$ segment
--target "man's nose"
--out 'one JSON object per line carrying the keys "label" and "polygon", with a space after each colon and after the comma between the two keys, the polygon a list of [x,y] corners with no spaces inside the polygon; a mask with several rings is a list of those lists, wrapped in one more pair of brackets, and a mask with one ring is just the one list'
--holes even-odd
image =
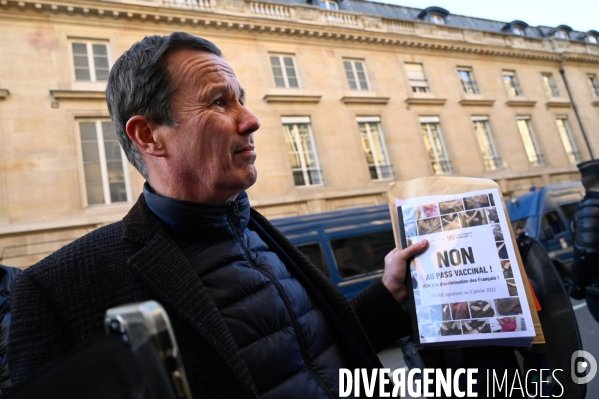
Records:
{"label": "man's nose", "polygon": [[241,135],[247,135],[252,133],[256,131],[260,128],[261,124],[258,118],[252,113],[243,105],[241,108],[241,113],[238,120],[238,133]]}

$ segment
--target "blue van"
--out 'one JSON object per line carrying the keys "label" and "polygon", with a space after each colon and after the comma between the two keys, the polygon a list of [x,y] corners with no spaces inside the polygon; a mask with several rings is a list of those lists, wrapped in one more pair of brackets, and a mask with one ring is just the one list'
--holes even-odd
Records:
{"label": "blue van", "polygon": [[381,279],[384,267],[384,258],[395,246],[389,207],[385,204],[358,208],[271,220],[274,225],[317,266],[326,274],[349,300],[369,285]]}
{"label": "blue van", "polygon": [[528,235],[540,241],[547,251],[556,268],[562,277],[566,277],[570,274],[573,257],[571,222],[576,204],[584,197],[584,187],[578,182],[547,186],[543,188],[506,201],[506,205],[512,226],[515,233],[521,228],[525,229]]}

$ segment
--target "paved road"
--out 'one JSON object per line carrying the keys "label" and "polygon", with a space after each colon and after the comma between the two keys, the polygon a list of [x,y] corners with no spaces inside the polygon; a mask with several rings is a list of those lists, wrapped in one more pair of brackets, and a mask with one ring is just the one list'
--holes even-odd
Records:
{"label": "paved road", "polygon": [[[572,305],[575,312],[583,345],[583,349],[593,355],[599,364],[599,324],[594,320],[586,306],[586,301],[580,301],[572,300]],[[397,347],[390,347],[379,353],[379,357],[384,366],[393,370],[402,367],[406,367],[401,350]],[[587,385],[587,394],[586,399],[595,399],[599,398],[599,372],[596,377]],[[411,396],[406,397],[411,399]]]}

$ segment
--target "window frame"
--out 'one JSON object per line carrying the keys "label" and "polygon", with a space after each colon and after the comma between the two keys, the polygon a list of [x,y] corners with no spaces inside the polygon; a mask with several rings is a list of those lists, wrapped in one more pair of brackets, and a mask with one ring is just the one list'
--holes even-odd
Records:
{"label": "window frame", "polygon": [[[502,70],[502,79],[504,83],[504,87],[509,97],[517,97],[523,95],[523,91],[518,81],[517,74],[515,70]],[[508,80],[512,84],[508,86],[506,78],[508,76],[512,78]],[[512,94],[512,90],[513,92],[515,94]]]}
{"label": "window frame", "polygon": [[[334,0],[318,0],[318,7],[326,10],[338,11],[339,9],[339,4]],[[325,5],[323,8],[323,4]]]}
{"label": "window frame", "polygon": [[[275,83],[275,87],[279,88],[296,89],[302,89],[302,83],[299,75],[299,71],[296,60],[294,54],[276,53],[269,53],[269,60],[271,68],[271,72]],[[284,62],[284,58],[290,58],[293,65],[293,69],[295,73],[295,78],[297,81],[298,87],[291,87],[289,83],[289,77],[287,72],[287,68]],[[278,86],[276,79],[277,79],[274,70],[274,66],[272,63],[272,58],[276,56],[279,60],[282,72],[282,76],[285,86]]]}
{"label": "window frame", "polygon": [[[427,117],[419,117],[419,121],[421,129],[421,133],[425,142],[425,146],[429,155],[429,160],[435,175],[446,175],[453,174],[453,169],[447,148],[445,144],[442,131],[440,125],[440,121],[439,117],[433,116]],[[433,132],[429,125],[436,125],[436,130],[438,142],[442,154],[438,154],[432,144],[434,141]],[[427,128],[425,135],[424,128],[425,124]]]}
{"label": "window frame", "polygon": [[541,75],[542,84],[546,95],[548,97],[559,97],[559,91],[552,73],[548,72],[542,72]]}
{"label": "window frame", "polygon": [[[79,147],[80,160],[81,180],[83,184],[84,205],[89,208],[112,206],[117,206],[123,204],[130,204],[132,201],[131,180],[128,160],[124,151],[119,143],[119,147],[126,194],[126,201],[113,202],[110,193],[110,183],[108,173],[104,134],[102,123],[112,123],[109,117],[95,117],[93,118],[77,118],[75,121]],[[88,183],[85,174],[85,165],[86,161],[84,158],[83,141],[81,133],[81,123],[93,123],[95,130],[98,155],[102,184],[102,189],[104,202],[92,204],[89,199],[87,187]]]}
{"label": "window frame", "polygon": [[[360,136],[362,147],[366,157],[366,161],[372,181],[379,181],[390,180],[394,178],[393,167],[390,161],[384,136],[381,125],[381,117],[357,117],[356,120],[358,124],[358,131]],[[360,124],[365,124],[366,136],[374,162],[373,164],[368,163],[368,158],[364,144],[364,138],[360,128]],[[373,134],[372,129],[376,130],[381,151],[384,158],[384,163],[379,161],[377,151],[374,151],[373,146]],[[389,176],[385,177],[383,175],[382,168],[388,168],[389,172]],[[377,177],[373,179],[372,172],[372,167],[374,167]]]}
{"label": "window frame", "polygon": [[[468,95],[477,95],[481,93],[475,79],[473,69],[472,67],[458,66],[457,69],[457,73],[463,92]],[[468,77],[469,80],[467,81],[463,79],[461,73],[465,73]],[[470,88],[471,92],[468,91]]]}
{"label": "window frame", "polygon": [[[473,116],[471,119],[481,154],[487,171],[496,171],[502,169],[503,167],[502,161],[497,149],[492,131],[490,126],[489,117],[487,116]],[[491,151],[489,155],[487,149],[483,148],[485,146],[481,139],[479,130],[477,128],[477,121],[482,124],[489,150]]]}
{"label": "window frame", "polygon": [[[285,137],[288,158],[290,155],[290,146],[289,139],[285,125],[291,125],[295,126],[293,141],[294,147],[296,150],[300,165],[299,167],[294,168],[290,162],[290,167],[292,174],[295,188],[310,187],[317,187],[324,186],[324,177],[317,150],[311,125],[311,117],[281,117],[281,121]],[[311,147],[312,147],[315,166],[313,167],[308,167],[305,161],[305,157],[304,150],[299,139],[299,130],[297,126],[300,124],[306,124]],[[312,184],[309,172],[314,170],[318,175],[319,183]],[[299,171],[302,173],[304,184],[300,185],[296,184],[295,173]]]}
{"label": "window frame", "polygon": [[[366,63],[364,59],[350,58],[342,58],[343,68],[349,88],[353,91],[371,91],[371,83],[369,80],[368,71],[366,67]],[[366,88],[362,88],[356,67],[356,63],[360,63],[362,65],[363,71],[365,77],[364,81],[366,82]],[[348,71],[345,64],[348,61],[351,65],[353,78],[357,88],[352,88],[350,81],[347,75]]]}
{"label": "window frame", "polygon": [[597,80],[597,76],[598,75],[589,73],[588,75],[587,73],[587,81],[588,81],[592,96],[598,99],[599,95],[599,81]]}
{"label": "window frame", "polygon": [[[85,39],[73,38],[69,40],[70,47],[69,45],[70,50],[72,71],[74,82],[78,83],[97,82],[107,82],[112,63],[110,55],[110,50],[109,41],[106,41],[94,39]],[[84,44],[86,48],[87,68],[89,75],[89,80],[83,80],[77,79],[75,60],[75,52],[73,46],[75,44]],[[103,45],[106,51],[107,69],[106,80],[97,80],[97,70],[94,51],[93,53],[93,45]]]}
{"label": "window frame", "polygon": [[[516,116],[517,124],[518,128],[530,165],[534,167],[541,166],[544,164],[543,154],[539,145],[532,125],[530,116]],[[524,121],[527,128],[528,137],[530,141],[528,144],[521,127],[520,121]],[[532,145],[532,149],[536,152],[532,155],[530,151],[530,145]]]}
{"label": "window frame", "polygon": [[[571,132],[567,117],[562,115],[555,116],[555,119],[557,128],[565,151],[568,157],[569,162],[575,164],[581,161],[580,154]],[[563,129],[560,128],[559,120],[562,122]],[[570,149],[567,148],[570,147]]]}
{"label": "window frame", "polygon": [[[412,93],[432,93],[424,68],[424,64],[416,62],[404,62],[404,68]],[[419,76],[421,72],[422,79],[414,78]],[[419,66],[419,70],[418,72],[414,66]],[[421,84],[414,84],[412,83],[424,82],[424,84],[420,83]],[[417,89],[421,89],[424,88],[424,91]]]}

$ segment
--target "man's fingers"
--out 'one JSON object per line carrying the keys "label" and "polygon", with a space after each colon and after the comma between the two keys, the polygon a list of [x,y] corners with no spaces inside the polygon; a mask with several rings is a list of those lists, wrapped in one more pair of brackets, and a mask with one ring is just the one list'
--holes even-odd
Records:
{"label": "man's fingers", "polygon": [[403,258],[406,259],[417,255],[425,251],[428,247],[428,240],[424,239],[406,248],[401,251],[399,251]]}

